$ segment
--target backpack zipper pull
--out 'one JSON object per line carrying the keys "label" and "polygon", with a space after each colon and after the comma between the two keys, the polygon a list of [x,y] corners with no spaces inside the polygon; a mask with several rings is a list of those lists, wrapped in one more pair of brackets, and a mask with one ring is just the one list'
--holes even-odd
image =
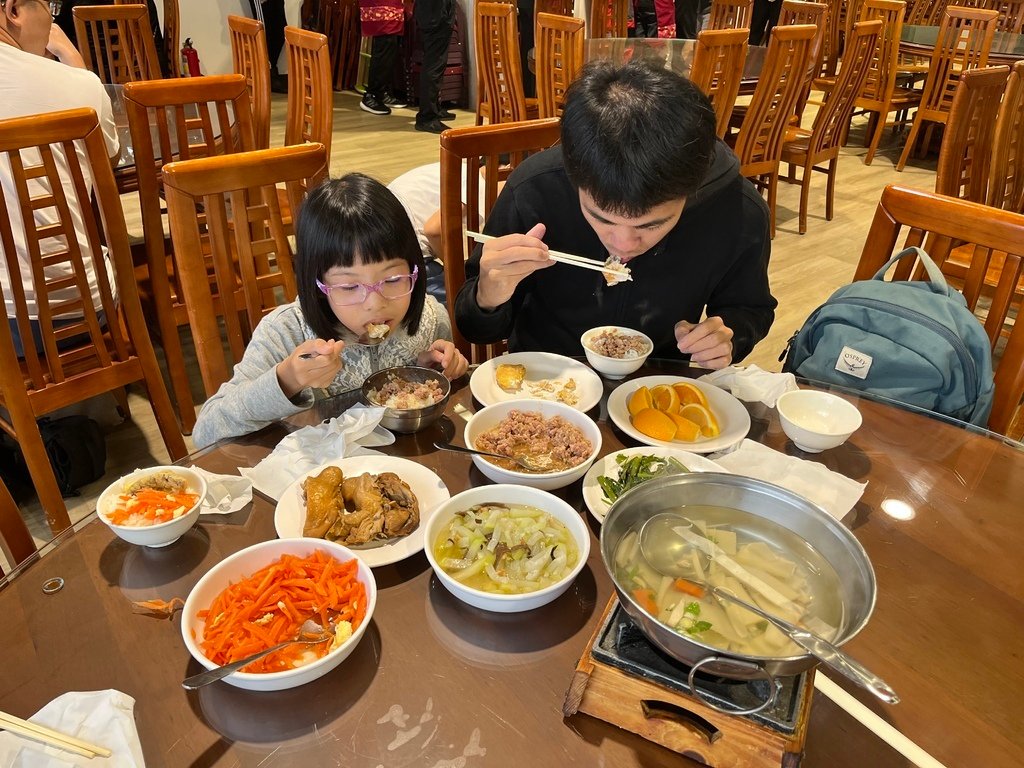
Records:
{"label": "backpack zipper pull", "polygon": [[782,362],[786,359],[791,348],[799,332],[799,330],[793,333],[787,342],[785,347],[781,353],[778,358],[778,362]]}

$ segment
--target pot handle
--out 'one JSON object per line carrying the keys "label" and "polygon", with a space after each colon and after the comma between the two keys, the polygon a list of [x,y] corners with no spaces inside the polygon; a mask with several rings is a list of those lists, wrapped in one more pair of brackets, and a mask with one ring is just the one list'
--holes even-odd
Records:
{"label": "pot handle", "polygon": [[[740,661],[730,658],[725,658],[712,655],[700,660],[691,667],[687,681],[692,695],[714,710],[728,715],[749,715],[758,713],[771,706],[775,701],[779,687],[773,675],[764,668],[756,664]],[[745,709],[738,709],[734,707],[724,707],[703,695],[695,684],[695,677],[702,666],[715,662],[721,662],[727,665],[741,668],[754,674],[756,678],[764,679],[769,685],[769,694],[767,699],[757,706]]]}

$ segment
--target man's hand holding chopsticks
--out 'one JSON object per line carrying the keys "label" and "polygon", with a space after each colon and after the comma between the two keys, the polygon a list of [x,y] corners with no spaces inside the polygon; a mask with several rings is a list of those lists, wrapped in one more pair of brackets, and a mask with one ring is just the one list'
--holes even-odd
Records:
{"label": "man's hand holding chopsticks", "polygon": [[484,244],[480,262],[480,270],[476,296],[478,305],[484,309],[494,309],[508,301],[512,296],[518,284],[526,277],[539,269],[551,266],[556,262],[549,259],[547,246],[541,239],[545,233],[545,225],[539,222],[525,234],[512,234],[489,240]]}

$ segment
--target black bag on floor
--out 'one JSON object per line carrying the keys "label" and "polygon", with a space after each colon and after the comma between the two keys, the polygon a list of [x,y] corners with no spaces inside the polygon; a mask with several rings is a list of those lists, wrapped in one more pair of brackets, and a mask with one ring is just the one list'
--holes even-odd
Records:
{"label": "black bag on floor", "polygon": [[80,487],[101,478],[105,474],[106,451],[104,434],[99,424],[92,419],[82,415],[73,415],[52,420],[47,417],[39,420],[39,430],[63,497],[78,496]]}

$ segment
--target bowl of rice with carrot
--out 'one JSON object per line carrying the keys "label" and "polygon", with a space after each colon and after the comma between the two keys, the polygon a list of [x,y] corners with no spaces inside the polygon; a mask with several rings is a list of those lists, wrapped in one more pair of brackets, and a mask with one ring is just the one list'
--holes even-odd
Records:
{"label": "bowl of rice with carrot", "polygon": [[101,495],[97,503],[98,516],[120,538],[130,543],[152,547],[162,547],[173,543],[191,528],[198,519],[202,502],[207,492],[206,480],[202,475],[188,468],[176,466],[158,466],[133,472],[112,483]]}
{"label": "bowl of rice with carrot", "polygon": [[377,599],[376,583],[370,568],[347,547],[325,539],[290,538],[262,542],[242,550],[218,563],[198,581],[186,600],[182,614],[181,631],[190,655],[206,669],[213,669],[287,641],[315,634],[323,640],[312,643],[294,643],[259,659],[224,678],[223,682],[246,690],[269,691],[293,688],[320,678],[337,667],[353,652],[369,625]]}

